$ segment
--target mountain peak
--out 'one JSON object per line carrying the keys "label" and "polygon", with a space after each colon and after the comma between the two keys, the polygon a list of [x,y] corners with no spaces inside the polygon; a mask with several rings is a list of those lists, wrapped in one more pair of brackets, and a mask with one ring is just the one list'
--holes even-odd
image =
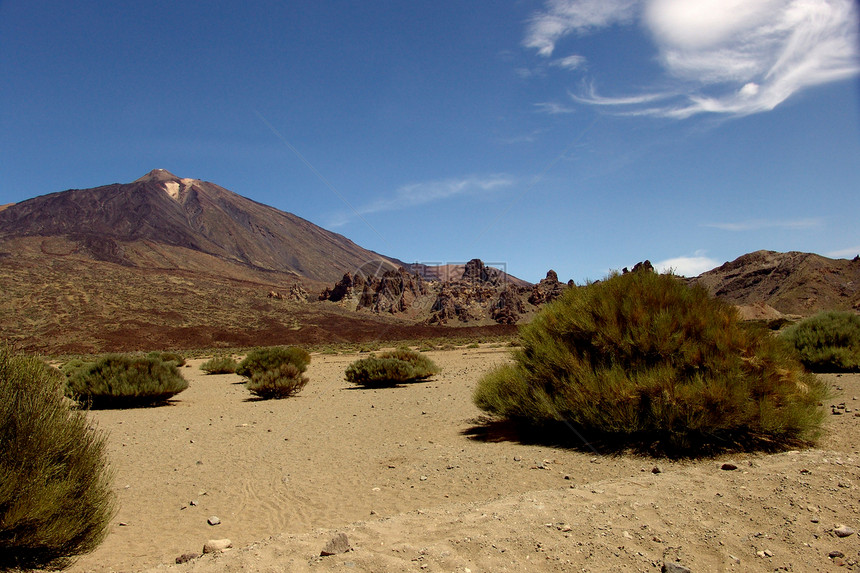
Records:
{"label": "mountain peak", "polygon": [[180,180],[180,178],[164,169],[154,169],[142,177],[134,181],[135,183],[142,182],[158,182]]}

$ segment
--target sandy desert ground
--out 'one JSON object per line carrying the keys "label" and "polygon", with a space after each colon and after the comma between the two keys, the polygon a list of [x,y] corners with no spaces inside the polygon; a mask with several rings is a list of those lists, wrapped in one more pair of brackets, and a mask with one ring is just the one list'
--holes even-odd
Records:
{"label": "sandy desert ground", "polygon": [[[513,435],[474,436],[480,412],[471,404],[471,392],[482,373],[509,359],[508,348],[486,348],[428,352],[444,370],[428,382],[378,390],[355,389],[343,380],[344,368],[359,355],[315,355],[308,372],[311,381],[298,397],[276,401],[253,401],[237,375],[203,375],[196,359],[182,371],[191,384],[171,405],[156,408],[91,412],[92,419],[108,433],[119,508],[104,544],[72,566],[70,572],[145,571],[207,572],[356,571],[500,572],[505,571],[659,571],[664,562],[680,563],[694,571],[820,571],[837,567],[858,568],[859,534],[839,538],[833,530],[841,524],[860,531],[860,375],[825,376],[843,392],[828,404],[827,430],[817,449],[770,454],[745,454],[690,462],[607,455],[519,443]],[[230,538],[234,549],[174,564],[180,554],[200,553],[207,539]],[[346,533],[352,549],[345,553],[320,558],[320,551],[336,533]],[[840,415],[830,415],[830,404],[846,404]],[[721,470],[723,462],[735,463],[737,470]],[[220,518],[219,526],[206,523],[211,515]]]}

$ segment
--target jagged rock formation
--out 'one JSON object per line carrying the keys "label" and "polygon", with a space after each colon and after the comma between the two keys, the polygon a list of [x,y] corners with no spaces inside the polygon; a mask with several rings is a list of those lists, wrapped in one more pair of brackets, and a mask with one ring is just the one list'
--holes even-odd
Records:
{"label": "jagged rock formation", "polygon": [[[403,267],[388,270],[377,276],[366,276],[363,272],[346,273],[338,283],[322,292],[318,298],[374,313],[405,314],[413,318],[422,319],[429,324],[469,324],[493,321],[502,324],[515,324],[525,315],[536,310],[536,305],[526,302],[532,287],[522,285],[522,281],[515,282],[507,280],[509,276],[498,269],[486,265],[479,259],[473,259],[464,265],[462,273],[458,278],[445,280],[425,280],[421,274],[409,272]],[[554,281],[541,281],[549,299],[556,297],[564,287],[551,270]]]}
{"label": "jagged rock formation", "polygon": [[558,280],[557,273],[553,270],[549,270],[545,278],[540,281],[539,283],[535,284],[529,297],[528,302],[534,305],[540,305],[551,302],[561,296],[568,286]]}

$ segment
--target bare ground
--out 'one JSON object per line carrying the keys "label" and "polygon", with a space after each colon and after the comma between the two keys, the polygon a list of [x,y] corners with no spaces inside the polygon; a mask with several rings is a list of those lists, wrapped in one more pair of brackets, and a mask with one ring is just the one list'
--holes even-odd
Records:
{"label": "bare ground", "polygon": [[[506,348],[482,348],[427,353],[442,367],[442,374],[428,382],[375,390],[355,389],[343,380],[344,368],[359,355],[315,355],[308,372],[311,381],[299,397],[276,401],[253,401],[235,375],[204,376],[195,360],[184,372],[191,386],[166,407],[90,413],[99,426],[110,433],[109,447],[120,509],[102,546],[73,565],[70,571],[368,571],[659,571],[664,561],[677,561],[695,571],[817,571],[858,561],[858,534],[839,539],[832,531],[841,523],[860,530],[860,445],[857,440],[860,375],[825,376],[844,391],[832,403],[845,402],[847,413],[831,416],[819,448],[775,454],[747,454],[697,461],[671,461],[522,444],[514,433],[484,434],[470,395],[479,377],[494,365],[509,360]],[[184,553],[199,553],[207,539],[230,538],[235,549],[175,566],[174,559]],[[353,551],[320,558],[321,547],[337,532],[347,533]],[[724,461],[736,463],[737,470],[721,470]],[[219,526],[206,524],[213,514],[222,520]],[[830,551],[842,551],[844,558],[829,558]]]}

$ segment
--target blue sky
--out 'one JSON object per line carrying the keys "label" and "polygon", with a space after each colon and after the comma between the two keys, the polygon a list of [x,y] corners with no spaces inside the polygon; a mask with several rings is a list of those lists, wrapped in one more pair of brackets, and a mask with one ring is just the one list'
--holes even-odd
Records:
{"label": "blue sky", "polygon": [[316,2],[80,2],[0,0],[0,205],[66,189],[132,181],[154,168],[213,182],[347,236],[364,247],[411,262],[461,262],[478,256],[530,281],[540,280],[549,268],[578,282],[647,259],[691,276],[757,249],[806,251],[843,258],[860,254],[860,66],[857,5],[850,0],[546,0],[501,2],[356,2],[320,0]]}

